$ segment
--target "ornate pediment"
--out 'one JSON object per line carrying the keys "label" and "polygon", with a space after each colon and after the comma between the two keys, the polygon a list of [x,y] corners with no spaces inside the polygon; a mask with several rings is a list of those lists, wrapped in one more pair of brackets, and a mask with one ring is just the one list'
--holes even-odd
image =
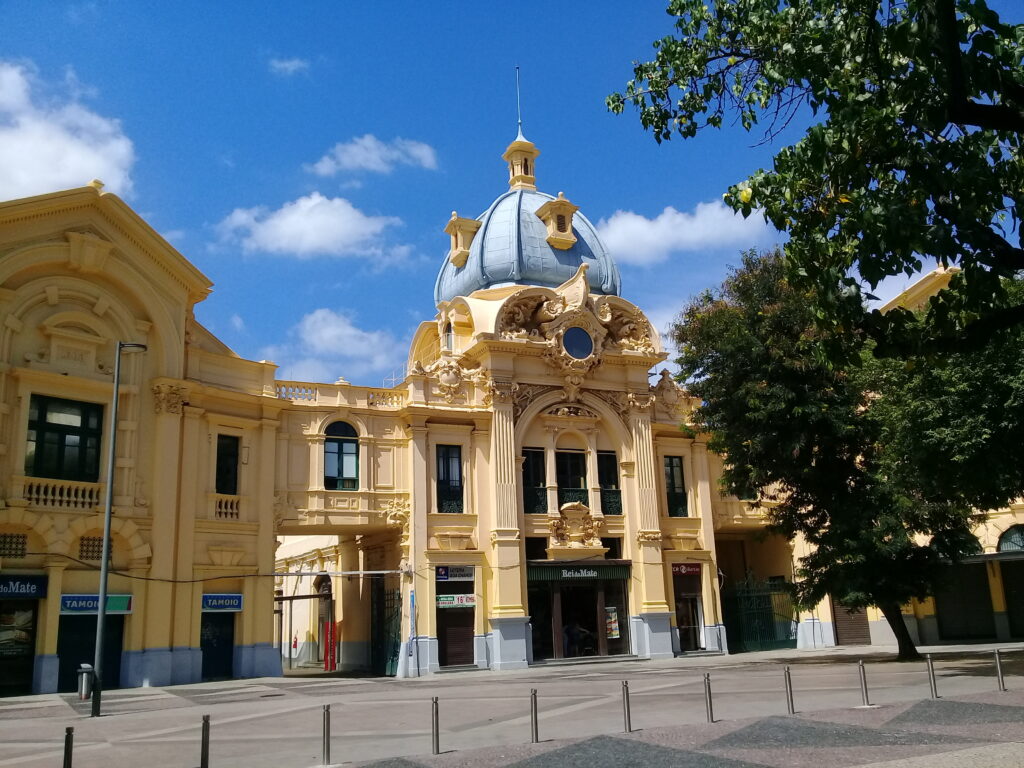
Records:
{"label": "ornate pediment", "polygon": [[566,549],[603,549],[600,534],[604,526],[604,515],[598,512],[593,512],[585,505],[579,502],[571,502],[562,505],[557,511],[548,511],[549,550]]}
{"label": "ornate pediment", "polygon": [[573,402],[577,399],[583,379],[592,368],[599,364],[606,353],[634,352],[649,355],[659,354],[651,324],[639,309],[625,300],[612,296],[592,297],[587,278],[587,265],[583,264],[572,278],[556,289],[527,288],[514,294],[507,299],[499,312],[495,328],[497,338],[506,341],[519,340],[544,345],[544,360],[566,379],[566,399]]}

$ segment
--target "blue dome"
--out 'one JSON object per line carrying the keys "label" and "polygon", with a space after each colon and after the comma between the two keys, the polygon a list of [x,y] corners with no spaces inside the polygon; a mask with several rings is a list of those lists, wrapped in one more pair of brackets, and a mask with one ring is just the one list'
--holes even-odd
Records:
{"label": "blue dome", "polygon": [[547,241],[547,228],[535,211],[555,197],[529,189],[513,189],[499,197],[478,219],[482,223],[472,242],[466,262],[459,268],[446,257],[435,284],[435,303],[449,301],[458,296],[467,296],[476,290],[513,285],[556,287],[573,277],[582,263],[588,265],[588,277],[591,293],[620,295],[620,277],[617,267],[601,242],[593,225],[578,211],[573,217],[573,232],[578,241],[567,250],[553,248]]}

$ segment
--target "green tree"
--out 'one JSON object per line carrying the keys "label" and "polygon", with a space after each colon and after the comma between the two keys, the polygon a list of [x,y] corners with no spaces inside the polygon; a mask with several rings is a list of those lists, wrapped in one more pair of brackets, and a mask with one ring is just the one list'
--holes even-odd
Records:
{"label": "green tree", "polygon": [[[900,605],[932,593],[951,562],[975,551],[973,501],[1006,501],[1021,484],[1020,474],[998,499],[984,483],[979,492],[942,478],[967,475],[994,450],[979,435],[960,451],[959,459],[935,460],[964,436],[958,421],[980,405],[969,397],[985,398],[984,381],[948,368],[946,382],[931,382],[926,374],[892,360],[874,360],[865,344],[848,351],[849,357],[864,356],[868,363],[843,370],[814,354],[819,341],[811,294],[789,282],[781,252],[759,255],[750,251],[718,290],[705,292],[688,303],[669,333],[680,351],[681,380],[703,404],[696,410],[694,428],[709,435],[709,447],[727,457],[722,484],[743,499],[759,496],[773,530],[791,539],[801,535],[814,548],[798,565],[795,590],[798,604],[809,608],[829,594],[850,607],[879,606],[897,637],[901,660],[918,657],[902,618]],[[1014,428],[1007,426],[1005,440],[1024,437],[1019,403],[1024,391],[1019,370],[1015,382],[991,393],[984,410],[1017,398]],[[925,424],[914,421],[945,398],[945,405]],[[923,428],[929,433],[925,450],[913,435]],[[963,384],[963,392],[949,392],[954,384]],[[990,374],[1008,375],[1011,365]],[[1018,338],[1016,361],[1024,358]]]}
{"label": "green tree", "polygon": [[[981,344],[1000,330],[1024,322],[1024,303],[1009,300],[1002,280],[1024,269],[1024,250],[1019,245],[1018,216],[1024,185],[1021,139],[1024,134],[1024,25],[1006,24],[980,0],[672,0],[667,12],[675,18],[675,33],[655,42],[655,60],[635,64],[633,81],[606,101],[614,113],[634,104],[644,125],[660,143],[677,135],[687,139],[730,118],[749,130],[761,123],[771,139],[793,119],[811,123],[801,140],[776,152],[773,170],[762,170],[729,190],[724,199],[745,216],[757,210],[788,236],[789,278],[815,295],[817,327],[831,332],[822,338],[834,358],[853,349],[842,337],[866,329],[884,350],[952,349],[966,342]],[[948,289],[933,298],[923,324],[904,311],[863,313],[862,277],[873,289],[885,276],[920,272],[926,257],[961,268]]]}

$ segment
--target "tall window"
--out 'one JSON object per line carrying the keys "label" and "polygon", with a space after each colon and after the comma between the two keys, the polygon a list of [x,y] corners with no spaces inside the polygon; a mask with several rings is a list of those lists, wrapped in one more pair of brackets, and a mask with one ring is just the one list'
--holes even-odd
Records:
{"label": "tall window", "polygon": [[219,434],[217,438],[216,471],[216,485],[215,489],[218,494],[237,495],[238,491],[240,440],[239,436]]}
{"label": "tall window", "polygon": [[454,335],[452,323],[447,323],[444,328],[442,344],[443,342],[443,349],[447,351],[452,351],[454,348]]}
{"label": "tall window", "polygon": [[545,462],[544,450],[539,448],[523,448],[524,459],[523,468],[523,498],[525,514],[545,514],[547,510],[547,500]]}
{"label": "tall window", "polygon": [[622,515],[621,492],[619,486],[619,477],[617,457],[614,451],[599,451],[597,455],[598,473],[603,514]]}
{"label": "tall window", "polygon": [[667,494],[667,509],[669,517],[684,517],[688,516],[687,500],[682,461],[682,456],[665,456],[665,482]]}
{"label": "tall window", "polygon": [[437,510],[441,513],[460,513],[464,511],[463,500],[461,445],[436,445],[437,471],[436,475],[437,497]]}
{"label": "tall window", "polygon": [[324,451],[324,489],[329,490],[358,490],[358,448],[357,433],[352,426],[344,422],[334,422],[327,427]]}
{"label": "tall window", "polygon": [[586,467],[586,457],[583,451],[557,451],[556,456],[556,473],[558,488],[558,500],[559,506],[571,502],[578,502],[584,504],[589,504],[589,495],[587,490]]}
{"label": "tall window", "polygon": [[30,404],[25,463],[25,474],[31,476],[90,482],[97,482],[99,475],[99,455],[102,426],[103,406],[66,400],[33,394]]}

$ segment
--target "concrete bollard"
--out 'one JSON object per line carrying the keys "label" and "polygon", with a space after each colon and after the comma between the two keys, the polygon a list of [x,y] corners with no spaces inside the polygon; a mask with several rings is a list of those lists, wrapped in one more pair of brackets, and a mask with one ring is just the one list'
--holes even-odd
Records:
{"label": "concrete bollard", "polygon": [[331,764],[331,738],[330,705],[326,703],[323,707],[322,747],[322,765],[327,766]]}
{"label": "concrete bollard", "polygon": [[432,697],[432,754],[436,755],[440,754],[439,741],[439,708],[438,697]]}
{"label": "concrete bollard", "polygon": [[865,667],[862,659],[858,661],[858,668],[862,700],[862,706],[866,707],[870,706]]}
{"label": "concrete bollard", "polygon": [[711,685],[710,677],[710,673],[704,673],[704,686],[707,723],[714,723],[714,716]]}
{"label": "concrete bollard", "polygon": [[63,764],[63,768],[72,768],[74,732],[74,727],[66,727],[65,734]]}
{"label": "concrete bollard", "polygon": [[784,680],[786,696],[787,709],[788,715],[795,715],[795,709],[791,673],[790,667],[787,665],[784,670]]}
{"label": "concrete bollard", "polygon": [[938,699],[939,697],[937,690],[937,683],[932,655],[930,653],[926,655],[926,659],[928,674],[930,689],[930,695],[932,699]]}
{"label": "concrete bollard", "polygon": [[202,715],[201,745],[200,768],[209,768],[210,734],[210,715]]}
{"label": "concrete bollard", "polygon": [[624,729],[624,733],[630,733],[632,729],[631,726],[631,718],[628,681],[622,681],[622,695],[623,707]]}
{"label": "concrete bollard", "polygon": [[537,689],[531,689],[530,709],[531,725],[531,743],[539,743],[539,738],[538,714],[537,697]]}

